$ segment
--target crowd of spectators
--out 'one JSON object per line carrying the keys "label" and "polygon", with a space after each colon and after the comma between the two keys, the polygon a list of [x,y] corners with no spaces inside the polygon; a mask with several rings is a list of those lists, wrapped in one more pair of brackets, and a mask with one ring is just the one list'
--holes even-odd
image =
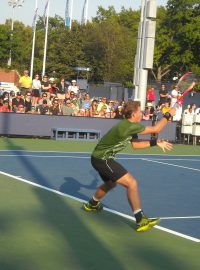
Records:
{"label": "crowd of spectators", "polygon": [[199,114],[200,112],[200,105],[193,104],[189,104],[186,109],[183,109],[183,99],[181,95],[178,90],[178,86],[175,84],[171,90],[166,89],[166,85],[162,84],[158,94],[159,94],[159,96],[157,102],[156,101],[156,96],[154,87],[150,87],[147,91],[146,103],[146,107],[143,115],[143,119],[146,120],[156,120],[160,118],[173,107],[175,106],[176,108],[176,115],[171,119],[169,120],[174,121],[181,121],[183,114],[192,114],[190,115]]}
{"label": "crowd of spectators", "polygon": [[26,69],[23,76],[19,80],[20,91],[16,93],[13,91],[8,92],[4,91],[0,96],[0,112],[27,113],[47,115],[56,115],[79,116],[91,117],[112,118],[122,118],[122,109],[125,103],[124,101],[120,102],[117,100],[108,100],[105,96],[97,99],[90,97],[89,93],[80,91],[79,87],[77,84],[76,80],[72,80],[70,84],[66,82],[65,78],[61,78],[59,81],[55,81],[54,78],[49,78],[45,74],[41,80],[39,74],[35,75],[33,80],[29,77],[29,73]]}
{"label": "crowd of spectators", "polygon": [[[28,70],[24,70],[24,74],[19,81],[20,91],[16,93],[13,91],[9,92],[4,92],[0,96],[0,112],[27,113],[47,115],[60,115],[75,116],[94,117],[123,119],[123,108],[126,103],[125,101],[111,100],[108,99],[104,96],[100,98],[91,98],[88,92],[82,93],[77,84],[76,80],[72,80],[70,84],[66,82],[65,78],[61,78],[59,81],[55,81],[54,78],[49,78],[45,74],[40,81],[39,73],[35,75],[33,81],[29,76]],[[160,117],[167,112],[176,104],[176,114],[171,121],[180,121],[183,113],[193,114],[200,113],[200,106],[197,108],[195,104],[191,104],[183,111],[181,102],[178,102],[180,96],[176,84],[171,91],[166,89],[165,85],[161,85],[158,98],[157,100],[154,87],[150,87],[147,92],[146,101],[146,106],[143,115],[143,120],[149,120],[156,121]]]}

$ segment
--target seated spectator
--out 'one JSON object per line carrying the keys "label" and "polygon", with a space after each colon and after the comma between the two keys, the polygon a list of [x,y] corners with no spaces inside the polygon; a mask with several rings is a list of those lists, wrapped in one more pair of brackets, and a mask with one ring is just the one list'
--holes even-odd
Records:
{"label": "seated spectator", "polygon": [[65,103],[63,105],[61,111],[62,111],[62,115],[73,116],[74,114],[74,110],[72,106],[72,104],[70,100],[71,99],[67,99]]}
{"label": "seated spectator", "polygon": [[100,112],[99,113],[99,117],[104,118],[106,118],[106,114],[107,108],[105,104],[103,107],[102,105]]}
{"label": "seated spectator", "polygon": [[32,102],[31,98],[32,100],[31,92],[27,92],[24,102],[25,109],[25,113],[31,113],[32,107]]}
{"label": "seated spectator", "polygon": [[23,105],[23,106],[25,105],[24,98],[23,100],[22,96],[20,92],[17,92],[16,95],[16,97],[12,99],[12,110],[13,112],[17,112],[18,108],[19,105]]}
{"label": "seated spectator", "polygon": [[3,106],[3,97],[4,96],[0,95],[0,107]]}
{"label": "seated spectator", "polygon": [[161,109],[162,111],[163,116],[167,111],[168,113],[171,108],[170,105],[168,101],[166,101],[162,107]]}
{"label": "seated spectator", "polygon": [[74,116],[77,116],[80,109],[77,98],[73,98],[71,102],[74,113]]}
{"label": "seated spectator", "polygon": [[108,108],[108,104],[105,102],[107,102],[107,98],[106,97],[102,97],[102,98],[99,104],[98,105],[97,110],[99,114],[100,112],[103,108],[105,109],[106,108],[107,109]]}
{"label": "seated spectator", "polygon": [[113,118],[118,119],[123,119],[124,118],[123,111],[123,106],[119,105],[115,111],[115,117]]}
{"label": "seated spectator", "polygon": [[25,113],[25,108],[23,104],[19,104],[17,108],[16,113]]}
{"label": "seated spectator", "polygon": [[2,106],[0,106],[0,112],[11,112],[12,111],[10,105],[9,106],[9,101],[5,99],[3,102]]}
{"label": "seated spectator", "polygon": [[43,100],[47,100],[47,105],[50,106],[51,106],[51,102],[48,98],[47,93],[43,93],[42,96],[43,97],[39,100],[38,104],[41,105],[43,104]]}
{"label": "seated spectator", "polygon": [[48,115],[49,113],[49,107],[47,103],[47,100],[43,100],[43,103],[42,104],[38,106],[37,111],[39,114],[44,115]]}
{"label": "seated spectator", "polygon": [[58,99],[55,98],[52,103],[52,104],[49,109],[49,114],[52,115],[61,115],[60,105],[59,104]]}
{"label": "seated spectator", "polygon": [[90,95],[87,93],[86,92],[84,99],[82,103],[82,109],[85,109],[86,110],[90,108],[91,104]]}
{"label": "seated spectator", "polygon": [[98,117],[99,113],[98,114],[97,109],[98,103],[97,105],[97,100],[94,99],[91,104],[90,109],[90,117]]}

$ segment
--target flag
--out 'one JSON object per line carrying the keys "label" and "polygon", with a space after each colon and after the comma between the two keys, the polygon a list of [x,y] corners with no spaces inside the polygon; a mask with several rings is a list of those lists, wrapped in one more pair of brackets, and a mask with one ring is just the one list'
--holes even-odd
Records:
{"label": "flag", "polygon": [[46,19],[48,10],[49,0],[47,0],[44,11],[43,18],[44,24],[46,24]]}
{"label": "flag", "polygon": [[65,21],[66,28],[70,28],[70,17],[68,15],[66,18],[66,23]]}
{"label": "flag", "polygon": [[38,13],[37,15],[38,8],[36,8],[33,20],[32,27],[32,31],[34,32],[36,27],[36,23],[37,17]]}

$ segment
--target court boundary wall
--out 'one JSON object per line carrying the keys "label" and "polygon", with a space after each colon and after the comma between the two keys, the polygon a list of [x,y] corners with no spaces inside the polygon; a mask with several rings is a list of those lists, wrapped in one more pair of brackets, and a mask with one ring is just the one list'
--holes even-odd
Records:
{"label": "court boundary wall", "polygon": [[[13,136],[29,136],[48,137],[52,137],[52,128],[56,127],[60,128],[83,129],[91,129],[100,130],[102,136],[113,126],[121,120],[116,119],[112,119],[92,118],[84,117],[62,116],[43,115],[31,114],[7,113],[0,113],[0,135]],[[171,141],[176,142],[176,130],[177,122],[172,122],[167,125],[162,131],[159,135],[159,138],[164,138]],[[152,125],[151,121],[142,121],[142,124],[146,126],[150,126]],[[150,139],[150,135],[145,135],[140,138],[146,139]]]}

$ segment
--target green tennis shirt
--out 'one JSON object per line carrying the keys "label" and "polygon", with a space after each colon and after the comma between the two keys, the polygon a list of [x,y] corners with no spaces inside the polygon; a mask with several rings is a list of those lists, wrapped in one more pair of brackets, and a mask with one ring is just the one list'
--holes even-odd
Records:
{"label": "green tennis shirt", "polygon": [[145,126],[144,126],[139,123],[131,122],[126,119],[124,119],[111,128],[108,132],[104,135],[96,146],[92,154],[93,157],[101,159],[107,159],[111,158],[114,159],[116,154],[126,148],[126,147],[131,140],[134,135],[141,132],[145,129]]}

